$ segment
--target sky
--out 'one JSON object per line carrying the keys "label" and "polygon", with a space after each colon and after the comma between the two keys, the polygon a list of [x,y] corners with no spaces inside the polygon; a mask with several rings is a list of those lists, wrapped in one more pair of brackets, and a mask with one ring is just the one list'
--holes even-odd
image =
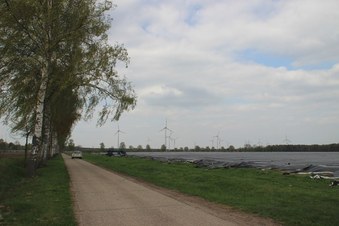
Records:
{"label": "sky", "polygon": [[[107,121],[103,127],[96,127],[96,117],[88,121],[80,121],[73,130],[72,137],[76,145],[87,147],[98,147],[102,141],[106,147],[117,147],[118,137],[118,126],[123,133],[119,133],[119,141],[133,146],[150,144],[151,147],[158,148],[165,143],[165,135],[163,130],[167,119],[167,127],[173,131],[171,143],[166,147],[225,146],[243,147],[246,143],[253,145],[268,145],[289,143],[294,144],[320,144],[339,143],[339,2],[335,0],[207,0],[115,0],[116,8],[109,13],[113,19],[109,37],[110,44],[123,43],[127,49],[130,57],[130,63],[128,69],[118,64],[118,72],[132,83],[138,97],[136,108],[132,111],[124,113],[118,122]],[[8,140],[19,139],[18,135],[8,134],[8,128],[0,126],[0,136]],[[216,136],[220,137],[218,145]]]}

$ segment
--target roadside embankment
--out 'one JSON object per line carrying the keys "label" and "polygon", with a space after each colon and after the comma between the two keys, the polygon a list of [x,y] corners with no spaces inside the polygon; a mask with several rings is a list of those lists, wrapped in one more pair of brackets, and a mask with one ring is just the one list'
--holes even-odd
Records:
{"label": "roadside embankment", "polygon": [[30,225],[35,226],[39,225],[43,226],[48,225],[76,225],[73,214],[71,198],[69,187],[69,177],[63,162],[62,158],[58,156],[48,161],[47,166],[37,170],[37,175],[33,178],[25,178],[23,163],[23,158],[14,158],[11,155],[11,158],[0,158],[0,225]]}

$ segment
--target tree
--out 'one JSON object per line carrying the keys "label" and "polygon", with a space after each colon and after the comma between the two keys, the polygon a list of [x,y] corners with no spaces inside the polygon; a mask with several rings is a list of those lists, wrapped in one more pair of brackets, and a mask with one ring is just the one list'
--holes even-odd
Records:
{"label": "tree", "polygon": [[102,141],[100,144],[100,150],[103,151],[104,151],[105,147],[105,145]]}
{"label": "tree", "polygon": [[68,145],[68,151],[74,151],[75,150],[75,146],[74,141],[73,139],[69,139],[68,142],[67,147]]}
{"label": "tree", "polygon": [[121,142],[119,148],[119,149],[124,150],[126,149],[126,145],[125,142]]}
{"label": "tree", "polygon": [[247,142],[247,143],[244,144],[244,148],[247,149],[251,149],[252,148],[251,144]]}
{"label": "tree", "polygon": [[149,151],[151,150],[151,147],[148,143],[145,148],[148,152]]}
{"label": "tree", "polygon": [[[70,88],[67,88],[54,95],[51,99],[51,119],[53,130],[56,135],[57,144],[61,150],[63,149],[65,142],[69,137],[71,133],[71,130],[75,122],[76,122],[81,118],[81,114],[79,113],[79,109],[81,106],[79,103],[79,98],[74,94]],[[62,109],[62,111],[59,110]]]}
{"label": "tree", "polygon": [[166,150],[166,145],[164,144],[162,144],[160,148],[161,151],[166,151],[167,149]]}
{"label": "tree", "polygon": [[0,150],[6,150],[7,148],[7,143],[2,139],[0,139]]}
{"label": "tree", "polygon": [[232,152],[235,151],[235,147],[232,145],[230,145],[228,149],[228,151]]}
{"label": "tree", "polygon": [[43,0],[39,1],[27,0],[1,0],[0,5],[0,54],[2,58],[0,64],[0,117],[5,115],[5,121],[11,120],[22,126],[32,121],[33,143],[31,158],[45,159],[53,143],[58,139],[59,147],[69,136],[73,125],[81,116],[87,119],[91,117],[96,106],[100,103],[105,103],[100,113],[98,124],[102,125],[111,115],[113,120],[118,120],[122,112],[133,109],[136,103],[136,97],[132,88],[125,78],[119,78],[115,66],[120,61],[127,65],[129,61],[127,52],[123,45],[117,44],[111,47],[107,41],[107,32],[110,27],[110,19],[104,15],[112,6],[109,1],[98,3],[94,0]]}

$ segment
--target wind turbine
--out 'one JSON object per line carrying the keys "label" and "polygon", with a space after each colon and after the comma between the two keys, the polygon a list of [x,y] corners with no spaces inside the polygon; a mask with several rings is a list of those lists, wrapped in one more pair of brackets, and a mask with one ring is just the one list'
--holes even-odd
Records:
{"label": "wind turbine", "polygon": [[216,142],[217,144],[216,143],[217,147],[215,148],[219,149],[220,142],[221,142],[219,134],[221,132],[217,132],[219,133],[215,136],[214,137],[216,138]]}
{"label": "wind turbine", "polygon": [[173,148],[174,150],[176,147],[176,141],[178,138],[171,137],[173,136],[171,135],[175,132],[171,131],[169,137],[168,135],[169,141],[169,151],[171,148],[171,143],[172,141],[174,145]]}
{"label": "wind turbine", "polygon": [[292,141],[288,139],[286,135],[285,138],[283,141],[286,145],[290,144],[291,142]]}
{"label": "wind turbine", "polygon": [[119,127],[119,126],[118,124],[118,129],[116,133],[114,134],[119,136],[117,136],[117,148],[121,147],[120,146],[120,142],[119,137],[120,139],[120,133],[126,133],[122,131],[121,131]]}
{"label": "wind turbine", "polygon": [[212,140],[210,140],[212,144],[212,147],[210,148],[214,147],[214,137],[212,137]]}
{"label": "wind turbine", "polygon": [[168,149],[171,150],[171,141],[174,139],[172,137],[173,131],[170,131],[170,135],[168,136],[169,140],[168,145],[169,143],[169,145]]}
{"label": "wind turbine", "polygon": [[159,131],[164,131],[165,144],[164,144],[166,148],[167,146],[167,131],[174,132],[168,128],[167,125],[167,119],[165,122],[165,127]]}
{"label": "wind turbine", "polygon": [[223,142],[225,141],[219,138],[219,148],[221,149],[222,146],[221,145],[222,141]]}
{"label": "wind turbine", "polygon": [[147,144],[150,145],[151,140],[148,136],[146,146]]}
{"label": "wind turbine", "polygon": [[258,146],[261,147],[263,146],[260,138],[258,141]]}
{"label": "wind turbine", "polygon": [[174,150],[176,147],[176,140],[180,138],[177,137],[176,138],[172,138],[172,139],[174,143],[174,148],[173,146]]}

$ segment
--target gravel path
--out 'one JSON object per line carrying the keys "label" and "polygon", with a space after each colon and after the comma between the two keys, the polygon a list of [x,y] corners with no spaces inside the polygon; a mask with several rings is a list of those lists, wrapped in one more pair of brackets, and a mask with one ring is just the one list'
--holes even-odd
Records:
{"label": "gravel path", "polygon": [[227,207],[210,203],[198,198],[190,197],[171,191],[146,184],[117,174],[101,168],[82,160],[76,159],[71,159],[68,155],[63,155],[67,167],[71,178],[71,189],[73,194],[74,210],[79,225],[93,225],[98,226],[102,225],[127,226],[150,226],[154,225],[159,226],[174,226],[179,225],[210,226],[245,225],[275,225],[271,220],[237,212]]}

